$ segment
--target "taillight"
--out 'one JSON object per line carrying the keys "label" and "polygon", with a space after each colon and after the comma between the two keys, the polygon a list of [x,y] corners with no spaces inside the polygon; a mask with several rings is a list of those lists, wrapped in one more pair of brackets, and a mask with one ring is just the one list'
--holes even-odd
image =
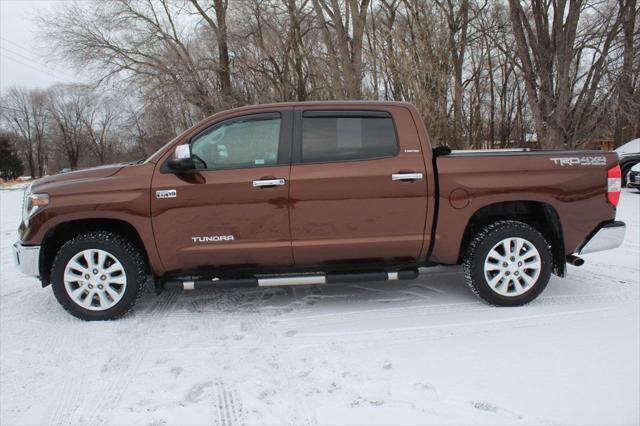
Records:
{"label": "taillight", "polygon": [[613,206],[617,206],[619,202],[621,189],[621,169],[618,164],[607,171],[607,178],[608,183],[607,196],[608,200]]}

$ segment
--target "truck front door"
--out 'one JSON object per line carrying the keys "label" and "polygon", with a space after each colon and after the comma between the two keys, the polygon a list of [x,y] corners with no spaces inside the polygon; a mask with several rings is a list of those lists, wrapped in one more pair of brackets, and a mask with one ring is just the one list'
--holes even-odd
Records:
{"label": "truck front door", "polygon": [[290,195],[291,199],[291,226],[294,260],[297,265],[364,262],[406,262],[418,259],[423,245],[427,207],[427,177],[418,134],[410,112],[401,106],[360,110],[302,107],[296,108]]}
{"label": "truck front door", "polygon": [[216,123],[190,139],[191,155],[198,169],[185,173],[174,173],[160,164],[156,169],[152,185],[151,201],[153,230],[161,260],[167,271],[192,270],[226,267],[257,267],[267,265],[289,265],[293,263],[291,248],[288,205],[289,201],[290,153],[293,110],[284,108],[279,111],[239,116]]}

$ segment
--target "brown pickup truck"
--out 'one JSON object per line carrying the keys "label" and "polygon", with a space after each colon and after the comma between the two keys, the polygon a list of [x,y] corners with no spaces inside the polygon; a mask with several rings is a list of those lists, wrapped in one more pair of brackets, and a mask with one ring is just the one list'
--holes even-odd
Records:
{"label": "brown pickup truck", "polygon": [[145,161],[100,167],[37,179],[25,192],[23,216],[15,249],[15,260],[22,272],[39,277],[44,287],[51,284],[59,303],[73,315],[88,320],[117,318],[129,311],[151,276],[158,292],[165,288],[193,289],[222,286],[324,285],[369,280],[411,279],[418,276],[418,268],[438,264],[463,264],[467,281],[477,295],[493,305],[522,305],[534,299],[545,287],[552,273],[564,277],[567,261],[578,266],[584,262],[577,255],[617,247],[624,240],[625,223],[615,221],[621,176],[615,152],[485,152],[453,153],[445,147],[433,147],[418,112],[411,104],[371,102],[314,102],[249,106],[215,114],[177,137]]}

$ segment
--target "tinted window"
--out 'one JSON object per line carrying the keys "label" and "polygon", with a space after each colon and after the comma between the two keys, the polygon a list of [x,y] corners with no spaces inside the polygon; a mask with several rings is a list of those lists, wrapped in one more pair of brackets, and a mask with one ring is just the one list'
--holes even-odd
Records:
{"label": "tinted window", "polygon": [[323,116],[311,117],[304,116],[303,120],[302,139],[302,162],[311,162],[346,161],[394,156],[397,152],[397,143],[392,117],[341,117],[337,116],[327,117]]}
{"label": "tinted window", "polygon": [[192,155],[198,168],[208,169],[245,168],[277,164],[281,119],[270,116],[266,118],[255,118],[244,120],[235,120],[217,125],[199,135],[192,141],[191,148]]}

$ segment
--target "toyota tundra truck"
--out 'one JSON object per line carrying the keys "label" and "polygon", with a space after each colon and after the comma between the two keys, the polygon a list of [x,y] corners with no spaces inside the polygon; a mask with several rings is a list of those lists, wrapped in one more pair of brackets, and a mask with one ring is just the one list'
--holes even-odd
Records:
{"label": "toyota tundra truck", "polygon": [[462,264],[467,283],[480,298],[492,305],[515,306],[528,303],[541,293],[552,275],[565,276],[568,263],[580,266],[583,254],[618,247],[624,239],[625,223],[615,220],[622,182],[616,153],[596,151],[564,152],[452,152],[444,146],[433,147],[417,109],[410,104],[395,102],[338,102],[333,101],[250,106],[218,113],[182,133],[144,161],[86,169],[35,180],[25,191],[19,241],[14,245],[15,261],[22,272],[40,279],[43,287],[50,285],[59,303],[72,315],[88,321],[119,318],[131,309],[146,283],[154,283],[157,293],[166,288],[190,290],[228,286],[258,286],[317,285],[417,278],[419,267]]}

